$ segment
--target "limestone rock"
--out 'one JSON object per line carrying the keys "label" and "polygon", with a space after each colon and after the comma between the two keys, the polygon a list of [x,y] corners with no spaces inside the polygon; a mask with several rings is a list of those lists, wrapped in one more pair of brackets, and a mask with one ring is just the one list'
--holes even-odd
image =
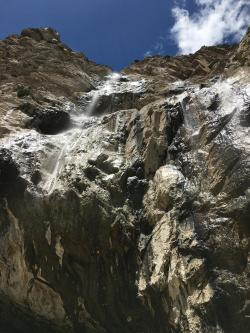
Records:
{"label": "limestone rock", "polygon": [[29,28],[0,42],[0,316],[1,332],[10,333],[36,332],[41,333],[118,333],[246,333],[250,331],[249,283],[250,269],[249,260],[250,238],[249,218],[250,214],[250,162],[249,115],[250,86],[249,73],[249,31],[239,45],[229,46],[204,47],[192,55],[172,57],[152,57],[135,62],[120,74],[111,74],[107,67],[97,65],[73,51],[61,42],[58,33],[51,28],[41,29]]}
{"label": "limestone rock", "polygon": [[167,211],[169,211],[182,195],[185,185],[185,179],[181,172],[174,166],[166,165],[159,168],[156,172],[154,178],[146,195],[144,201],[145,210],[148,215],[149,221],[153,221],[150,223],[155,223],[154,218],[155,216],[159,217],[160,215],[164,216]]}

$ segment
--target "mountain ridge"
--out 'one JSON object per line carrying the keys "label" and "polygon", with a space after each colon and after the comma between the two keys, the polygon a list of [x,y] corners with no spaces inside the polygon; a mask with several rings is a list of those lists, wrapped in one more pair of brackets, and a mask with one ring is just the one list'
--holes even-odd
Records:
{"label": "mountain ridge", "polygon": [[120,73],[112,73],[111,68],[93,63],[83,55],[74,52],[61,42],[59,34],[51,28],[29,28],[0,42],[0,325],[3,333],[45,332],[59,333],[247,333],[250,329],[250,260],[250,230],[249,226],[250,206],[250,81],[249,76],[250,28],[239,45],[204,47],[192,55],[169,57],[156,56],[132,63]]}

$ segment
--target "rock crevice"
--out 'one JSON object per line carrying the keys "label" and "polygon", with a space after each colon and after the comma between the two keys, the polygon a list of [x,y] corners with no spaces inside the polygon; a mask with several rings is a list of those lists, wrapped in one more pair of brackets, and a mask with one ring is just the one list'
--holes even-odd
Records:
{"label": "rock crevice", "polygon": [[51,28],[39,29],[25,29],[20,36],[11,36],[0,42],[0,231],[0,325],[4,333],[44,332],[61,333],[236,333],[247,333],[250,329],[250,268],[249,264],[250,234],[249,220],[250,212],[249,108],[250,94],[249,65],[249,30],[239,45],[204,47],[193,55],[172,57],[151,57],[135,62],[120,74],[112,74],[109,68],[92,63],[85,56],[75,53],[61,42],[59,34]]}

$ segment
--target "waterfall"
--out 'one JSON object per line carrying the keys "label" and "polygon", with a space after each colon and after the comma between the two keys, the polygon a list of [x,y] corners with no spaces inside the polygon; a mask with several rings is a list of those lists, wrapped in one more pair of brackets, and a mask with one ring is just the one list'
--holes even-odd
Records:
{"label": "waterfall", "polygon": [[183,115],[185,129],[189,138],[190,142],[190,148],[193,150],[195,150],[197,145],[197,140],[199,136],[200,130],[199,125],[198,127],[197,121],[194,116],[192,112],[186,102],[186,97],[180,101],[180,103]]}
{"label": "waterfall", "polygon": [[107,96],[113,93],[114,89],[114,88],[121,77],[121,74],[117,73],[113,73],[109,75],[108,74],[107,79],[104,84],[100,85],[98,89],[94,91],[91,101],[88,107],[87,108],[86,113],[88,116],[92,116],[95,109],[101,96],[107,95]]}
{"label": "waterfall", "polygon": [[63,133],[57,135],[57,143],[59,143],[59,150],[56,154],[52,154],[51,158],[47,162],[44,170],[47,174],[47,179],[43,187],[45,191],[49,194],[51,194],[57,185],[57,181],[63,168],[72,159],[73,153],[76,148],[83,137],[86,133],[85,125],[89,122],[90,124],[94,122],[95,118],[93,114],[98,103],[101,97],[105,95],[107,96],[112,94],[117,88],[118,82],[121,76],[119,73],[113,73],[108,76],[106,81],[99,86],[98,86],[96,90],[90,92],[89,94],[91,98],[89,103],[83,113],[79,113],[73,116],[72,117],[73,123],[73,127],[69,130]]}

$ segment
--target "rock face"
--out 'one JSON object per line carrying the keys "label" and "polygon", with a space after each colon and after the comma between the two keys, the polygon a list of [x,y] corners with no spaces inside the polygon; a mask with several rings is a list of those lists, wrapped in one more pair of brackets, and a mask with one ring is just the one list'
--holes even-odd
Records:
{"label": "rock face", "polygon": [[193,55],[173,57],[151,57],[134,63],[119,74],[112,74],[107,67],[96,65],[84,56],[75,53],[61,43],[58,32],[48,29],[26,29],[18,36],[12,36],[0,42],[0,122],[0,326],[3,333],[43,332],[60,333],[132,333],[246,333],[250,331],[250,223],[250,129],[249,31],[239,45],[203,48]]}

